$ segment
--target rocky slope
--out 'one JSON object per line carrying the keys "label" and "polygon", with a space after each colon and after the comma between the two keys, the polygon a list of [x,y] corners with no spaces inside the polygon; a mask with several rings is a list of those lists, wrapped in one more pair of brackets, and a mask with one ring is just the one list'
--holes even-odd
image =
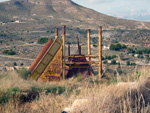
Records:
{"label": "rocky slope", "polygon": [[[70,27],[79,28],[88,28],[97,29],[97,26],[101,25],[105,29],[149,29],[150,27],[150,23],[146,22],[132,21],[130,20],[120,19],[102,14],[95,11],[91,9],[86,8],[79,5],[70,0],[11,0],[11,1],[0,3],[0,21],[6,23],[8,23],[0,29],[9,27],[12,30],[34,30],[45,29],[50,26],[60,26],[65,24],[66,25]],[[15,21],[18,20],[22,22],[17,24],[11,23],[11,21]]]}

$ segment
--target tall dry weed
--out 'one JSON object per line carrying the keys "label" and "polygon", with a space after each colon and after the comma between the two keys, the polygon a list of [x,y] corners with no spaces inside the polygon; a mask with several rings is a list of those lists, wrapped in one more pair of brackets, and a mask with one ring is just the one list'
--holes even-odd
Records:
{"label": "tall dry weed", "polygon": [[31,90],[31,87],[33,87],[41,89],[46,89],[47,87],[56,86],[61,86],[65,87],[65,91],[60,95],[56,90],[56,93],[46,93],[46,91],[42,90],[39,94],[39,99],[34,100],[26,103],[20,104],[20,101],[16,99],[5,104],[0,106],[1,113],[8,113],[12,111],[15,113],[21,113],[19,112],[30,113],[61,113],[67,106],[67,108],[71,108],[75,100],[83,100],[81,99],[89,100],[78,104],[80,106],[75,108],[72,113],[81,113],[79,112],[86,113],[148,113],[150,112],[150,108],[149,104],[150,100],[150,86],[149,71],[147,67],[143,67],[141,70],[137,69],[133,74],[122,76],[118,75],[119,78],[117,82],[112,84],[107,84],[107,82],[103,82],[99,81],[95,78],[90,78],[84,79],[79,82],[78,79],[71,78],[71,79],[59,82],[55,82],[47,83],[32,81],[27,81],[20,78],[18,76],[15,72],[13,73],[5,73],[6,76],[0,78],[0,90],[6,91],[8,89],[16,87],[21,90]]}

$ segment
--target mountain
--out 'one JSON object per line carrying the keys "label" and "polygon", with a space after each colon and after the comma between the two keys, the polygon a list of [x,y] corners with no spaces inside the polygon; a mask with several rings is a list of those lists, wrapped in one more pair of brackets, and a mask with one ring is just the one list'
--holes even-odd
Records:
{"label": "mountain", "polygon": [[142,22],[130,20],[121,19],[110,16],[108,16],[104,14],[99,13],[91,9],[86,8],[77,4],[70,0],[13,0],[9,1],[0,3],[0,22],[4,24],[1,26],[0,30],[4,29],[5,30],[9,28],[9,30],[17,30],[15,31],[22,30],[31,30],[29,31],[36,30],[44,30],[50,28],[48,27],[52,27],[66,25],[70,27],[77,28],[85,29],[86,28],[96,29],[99,25],[103,26],[103,29],[150,29],[150,23],[146,22]]}

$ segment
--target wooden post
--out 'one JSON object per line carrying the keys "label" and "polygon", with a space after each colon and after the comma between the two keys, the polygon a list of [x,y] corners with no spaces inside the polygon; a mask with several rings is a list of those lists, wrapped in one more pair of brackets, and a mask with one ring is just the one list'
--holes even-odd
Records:
{"label": "wooden post", "polygon": [[81,45],[79,45],[79,55],[81,55]]}
{"label": "wooden post", "polygon": [[58,28],[56,28],[55,31],[55,39],[58,38]]}
{"label": "wooden post", "polygon": [[[70,56],[70,43],[68,46],[68,56]],[[68,57],[68,61],[70,61],[70,57]]]}
{"label": "wooden post", "polygon": [[65,80],[65,30],[66,26],[63,26],[63,80]]}
{"label": "wooden post", "polygon": [[81,50],[79,42],[79,38],[77,34],[77,38],[78,48],[79,55],[81,55]]}
{"label": "wooden post", "polygon": [[102,72],[102,26],[100,26],[99,29],[99,79],[101,79],[101,78],[102,74],[101,76]]}
{"label": "wooden post", "polygon": [[88,29],[87,32],[87,36],[88,40],[87,38],[88,42],[87,41],[88,45],[88,57],[89,55],[88,59],[89,63],[91,60],[91,56],[90,58],[91,53],[91,49],[90,36],[90,29]]}

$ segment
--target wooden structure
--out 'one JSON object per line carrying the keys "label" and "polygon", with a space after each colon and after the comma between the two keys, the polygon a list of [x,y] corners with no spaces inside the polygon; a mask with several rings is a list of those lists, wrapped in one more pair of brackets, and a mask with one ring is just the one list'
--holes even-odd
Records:
{"label": "wooden structure", "polygon": [[[66,29],[65,31],[66,26],[63,26],[63,28],[62,41],[58,36],[58,29],[55,30],[55,40],[53,41],[49,40],[46,44],[33,63],[30,67],[29,70],[31,71],[31,75],[28,77],[33,80],[53,81],[57,81],[61,80],[62,77],[63,79],[71,77],[73,74],[77,74],[77,72],[82,72],[80,73],[84,76],[89,76],[94,74],[94,73],[91,66],[94,65],[99,65],[99,78],[101,78],[102,64],[102,60],[101,58],[102,54],[102,50],[101,46],[102,42],[102,27],[99,27],[99,54],[98,56],[92,55],[91,54],[90,31],[90,29],[89,28],[87,33],[88,41],[88,55],[82,55],[81,52],[81,47],[79,43],[79,39],[77,35],[77,38],[79,54],[70,55],[70,45],[68,45],[68,56],[65,55],[65,39]],[[91,57],[98,57],[99,59],[99,61],[97,62],[93,62],[91,61]],[[86,56],[89,59],[87,60],[86,61]],[[68,61],[66,61],[66,58],[68,58]]]}

